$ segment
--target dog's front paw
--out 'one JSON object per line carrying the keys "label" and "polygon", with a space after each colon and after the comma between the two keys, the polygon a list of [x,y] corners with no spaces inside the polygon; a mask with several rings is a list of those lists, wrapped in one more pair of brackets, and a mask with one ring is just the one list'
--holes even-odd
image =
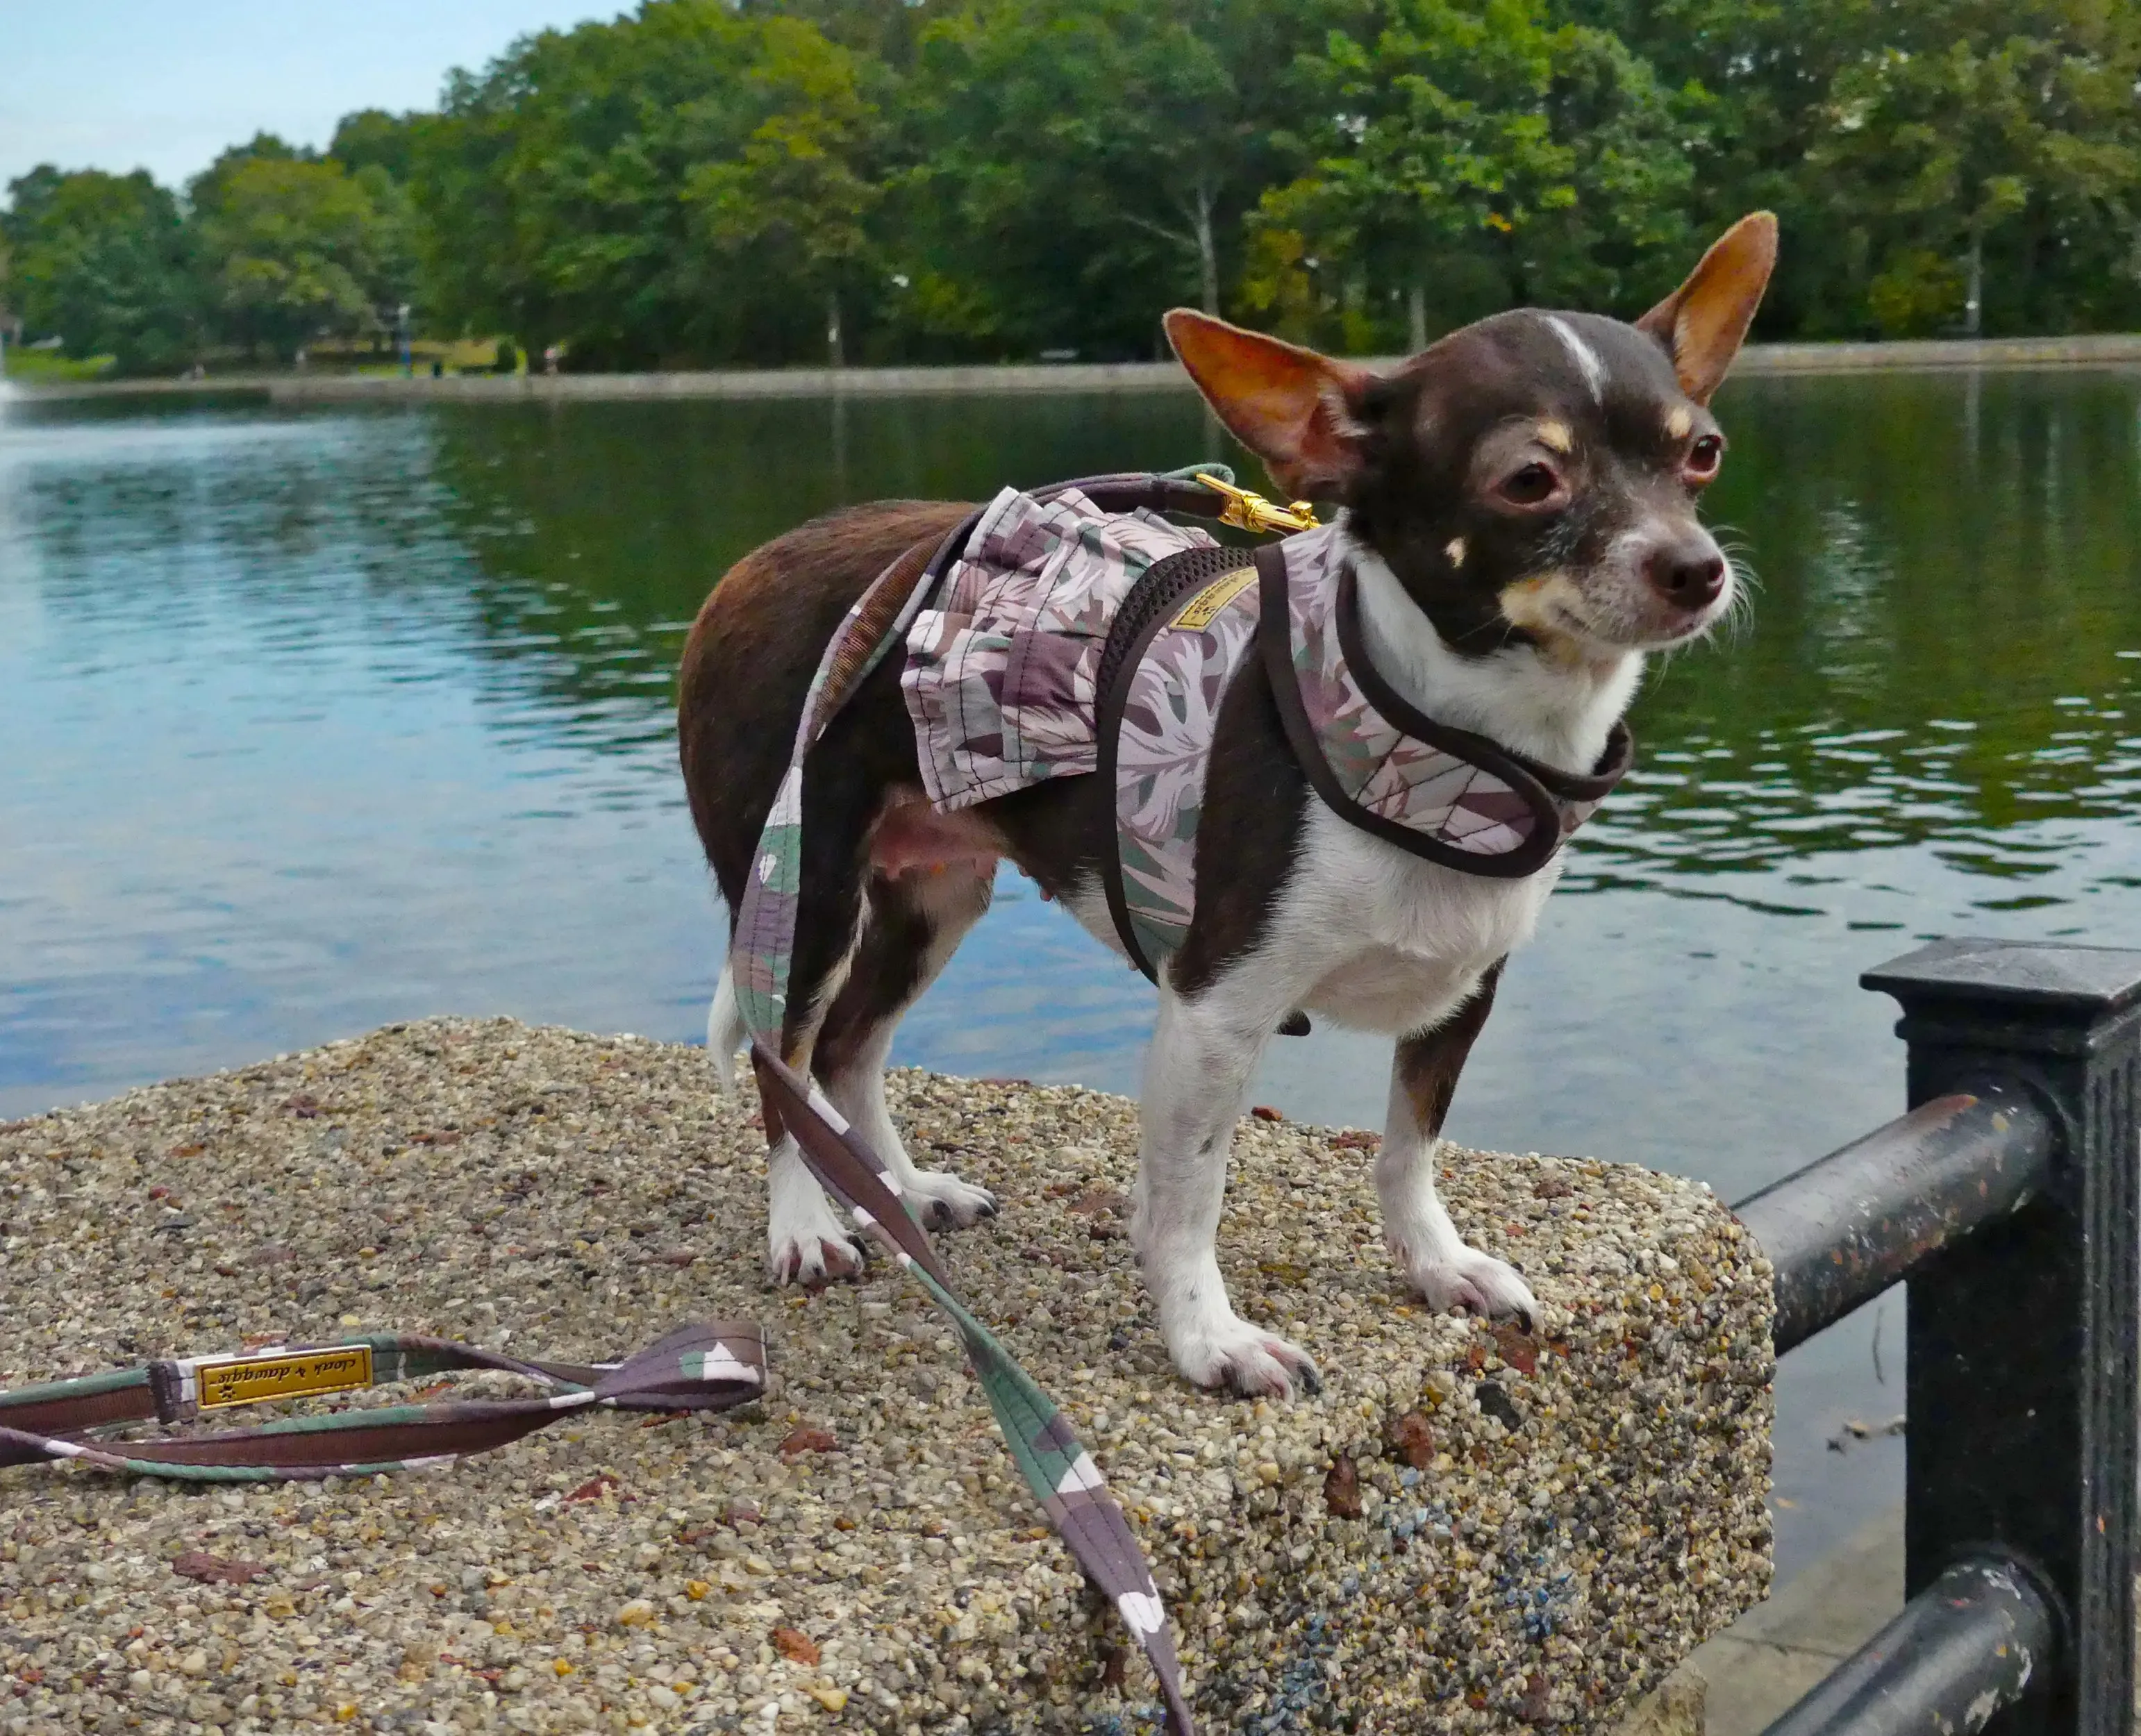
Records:
{"label": "dog's front paw", "polygon": [[803,1239],[784,1238],[773,1244],[769,1252],[769,1273],[776,1285],[800,1284],[806,1288],[859,1275],[864,1267],[859,1247],[846,1237],[814,1237]]}
{"label": "dog's front paw", "polygon": [[918,1221],[927,1228],[967,1227],[982,1217],[995,1216],[998,1208],[993,1195],[987,1190],[966,1183],[952,1173],[942,1171],[918,1171],[901,1185]]}
{"label": "dog's front paw", "polygon": [[768,1271],[775,1284],[812,1286],[860,1275],[864,1266],[862,1252],[821,1190],[812,1182],[806,1186],[777,1191],[769,1222]]}
{"label": "dog's front paw", "polygon": [[1518,1272],[1506,1262],[1466,1247],[1459,1249],[1454,1257],[1439,1261],[1405,1257],[1402,1250],[1396,1251],[1411,1282],[1435,1312],[1467,1312],[1486,1318],[1520,1317],[1528,1327],[1540,1318],[1539,1305]]}
{"label": "dog's front paw", "polygon": [[1201,1387],[1227,1390],[1243,1398],[1269,1397],[1291,1400],[1297,1389],[1311,1394],[1321,1391],[1322,1380],[1315,1362],[1307,1354],[1282,1338],[1264,1331],[1231,1314],[1188,1330],[1174,1347],[1175,1364],[1186,1378]]}

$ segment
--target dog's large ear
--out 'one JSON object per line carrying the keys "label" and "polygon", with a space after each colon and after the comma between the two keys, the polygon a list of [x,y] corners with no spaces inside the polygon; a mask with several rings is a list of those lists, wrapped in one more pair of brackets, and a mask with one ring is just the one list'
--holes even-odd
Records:
{"label": "dog's large ear", "polygon": [[1729,371],[1764,293],[1778,253],[1778,225],[1773,213],[1760,210],[1740,219],[1710,248],[1683,285],[1636,322],[1637,327],[1659,340],[1669,352],[1682,389],[1696,402],[1706,405]]}
{"label": "dog's large ear", "polygon": [[1177,356],[1221,422],[1262,460],[1280,486],[1297,497],[1341,494],[1361,468],[1363,432],[1356,417],[1371,371],[1188,308],[1176,308],[1164,316],[1164,329]]}

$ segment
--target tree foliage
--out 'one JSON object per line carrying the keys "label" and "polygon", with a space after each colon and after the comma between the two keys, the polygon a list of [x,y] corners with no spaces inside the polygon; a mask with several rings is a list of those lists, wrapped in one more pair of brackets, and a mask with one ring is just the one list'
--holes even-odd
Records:
{"label": "tree foliage", "polygon": [[426,117],[416,114],[395,115],[382,110],[372,109],[352,112],[341,119],[326,154],[354,175],[377,170],[395,184],[406,186],[412,177],[417,137]]}
{"label": "tree foliage", "polygon": [[[2141,160],[2130,124],[2141,58],[2131,17],[2086,7],[1921,7],[1908,38],[1869,51],[1839,73],[1828,91],[1828,130],[1808,154],[1809,167],[1832,188],[1833,208],[1852,228],[1868,273],[1864,290],[1868,311],[1887,332],[1906,335],[1956,322],[1978,330],[1987,270],[2004,325],[2021,317],[2046,266],[2067,293],[2094,302],[2131,273]],[[2087,273],[2060,273],[2057,253],[2079,246]],[[2108,234],[2124,243],[2125,259],[2097,244]]]}
{"label": "tree foliage", "polygon": [[872,174],[881,151],[881,116],[870,98],[869,64],[798,19],[775,17],[755,27],[749,56],[740,67],[728,149],[688,170],[682,189],[688,230],[703,260],[707,286],[718,293],[768,281],[787,283],[824,305],[830,360],[844,361],[842,302],[863,289],[876,246],[869,224],[883,190]]}
{"label": "tree foliage", "polygon": [[1017,352],[1061,347],[1105,355],[1145,356],[1154,352],[1155,308],[1179,300],[1218,311],[1238,265],[1244,217],[1281,165],[1273,150],[1293,46],[1285,7],[1274,0],[986,0],[934,18],[923,31],[910,117],[914,133],[901,202],[921,290],[909,317],[947,337],[974,333]]}
{"label": "tree foliage", "polygon": [[434,314],[477,330],[506,330],[536,348],[564,341],[580,365],[647,366],[710,359],[790,359],[823,343],[823,300],[866,255],[879,137],[871,90],[883,68],[799,17],[736,12],[717,0],[651,0],[630,18],[527,37],[480,76],[455,75],[439,117],[420,135],[413,190],[424,220],[426,259]]}
{"label": "tree foliage", "polygon": [[2141,0],[647,0],[622,18],[522,37],[483,69],[452,74],[436,113],[349,115],[322,155],[262,137],[225,154],[177,198],[140,177],[37,171],[17,182],[5,222],[7,302],[37,330],[158,368],[204,347],[283,353],[320,333],[363,332],[404,299],[435,333],[502,334],[590,367],[1154,355],[1161,311],[1184,301],[1351,351],[1390,351],[1518,300],[1633,312],[1675,282],[1702,239],[1750,208],[1777,209],[1787,244],[1759,335],[1808,337],[2094,329],[2141,322]]}
{"label": "tree foliage", "polygon": [[[1440,0],[1379,0],[1329,34],[1321,53],[1302,58],[1312,112],[1327,118],[1291,142],[1307,167],[1290,182],[1267,191],[1258,212],[1267,270],[1248,286],[1252,302],[1292,308],[1293,323],[1315,326],[1315,310],[1340,315],[1335,336],[1352,347],[1422,346],[1433,328],[1519,300],[1609,307],[1666,285],[1686,233],[1691,147],[1700,135],[1699,96],[1670,96],[1649,66],[1608,31],[1554,20],[1536,0],[1488,0],[1471,7]],[[1405,326],[1395,330],[1386,307],[1404,301]]]}
{"label": "tree foliage", "polygon": [[5,229],[8,259],[7,293],[14,308],[31,332],[61,336],[77,355],[110,355],[128,371],[174,368],[190,361],[199,342],[198,307],[187,237],[175,199],[143,171],[121,177],[94,170],[65,174],[46,166],[12,182]]}
{"label": "tree foliage", "polygon": [[249,353],[263,351],[284,358],[317,335],[361,332],[383,323],[406,278],[402,198],[389,176],[375,165],[352,175],[336,159],[317,160],[265,135],[224,154],[190,184],[190,205],[204,284],[220,331]]}

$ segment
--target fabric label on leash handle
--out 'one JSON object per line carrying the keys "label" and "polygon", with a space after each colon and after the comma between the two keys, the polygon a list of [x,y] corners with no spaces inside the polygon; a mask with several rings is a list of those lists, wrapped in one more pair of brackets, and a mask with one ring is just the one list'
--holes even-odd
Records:
{"label": "fabric label on leash handle", "polygon": [[369,1387],[373,1380],[372,1350],[369,1345],[356,1345],[299,1353],[264,1352],[249,1356],[195,1363],[193,1370],[199,1409],[205,1410]]}

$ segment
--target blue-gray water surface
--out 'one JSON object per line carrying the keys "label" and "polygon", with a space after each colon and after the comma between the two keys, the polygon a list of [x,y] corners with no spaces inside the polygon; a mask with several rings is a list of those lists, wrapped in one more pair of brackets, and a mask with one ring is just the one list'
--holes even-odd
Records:
{"label": "blue-gray water surface", "polygon": [[[672,764],[672,668],[692,612],[727,563],[755,543],[839,502],[892,494],[972,496],[1013,482],[1198,459],[1217,442],[1187,396],[450,407],[281,413],[250,402],[0,406],[0,1118],[288,1050],[397,1019],[456,1011],[697,1040],[722,933]],[[1656,668],[1636,712],[1640,769],[1583,835],[1537,943],[1518,957],[1459,1094],[1451,1133],[1469,1143],[1626,1158],[1698,1177],[1735,1198],[1897,1113],[1903,1084],[1890,1006],[1854,986],[1858,971],[1940,933],[2140,942],[2141,377],[2042,373],[1747,381],[1720,403],[1735,449],[1711,502],[1761,585],[1745,629]],[[900,1033],[899,1062],[1134,1090],[1153,1003],[1143,983],[1008,874],[995,909]],[[1789,1572],[1897,1494],[1901,1443],[1842,1434],[1901,1411],[1902,1304],[1892,1297],[1789,1359],[1780,1376],[1776,1490],[1781,1567]],[[1378,1125],[1388,1057],[1384,1045],[1326,1030],[1276,1044],[1253,1096],[1302,1119]]]}

